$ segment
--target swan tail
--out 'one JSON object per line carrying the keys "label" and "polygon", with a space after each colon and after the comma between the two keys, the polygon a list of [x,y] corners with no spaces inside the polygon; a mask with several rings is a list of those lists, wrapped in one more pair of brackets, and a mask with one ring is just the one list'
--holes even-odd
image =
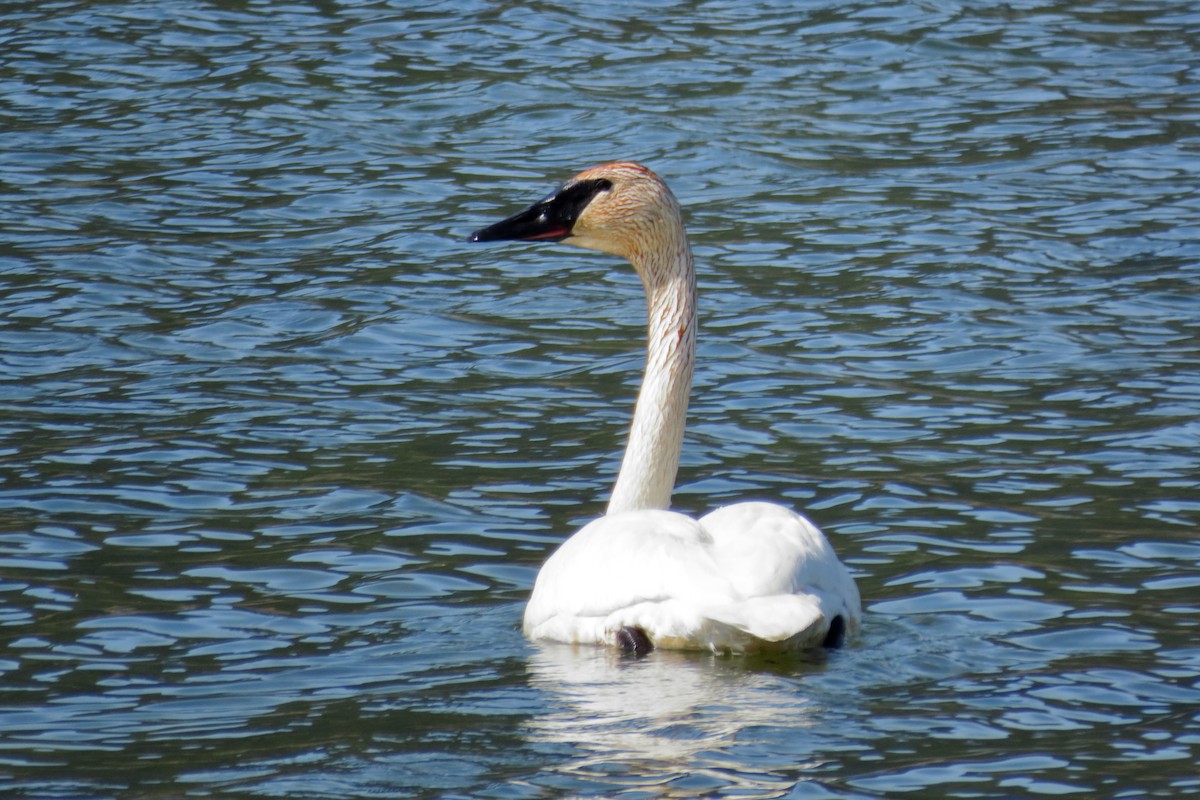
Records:
{"label": "swan tail", "polygon": [[692,605],[673,600],[641,602],[611,613],[606,618],[590,617],[554,616],[526,629],[529,638],[579,644],[606,644],[637,654],[655,649],[709,650],[716,653],[744,653],[788,651],[820,646],[837,646],[844,635],[845,623],[837,625],[838,616],[830,620],[823,611],[817,598],[805,595],[778,595],[743,600],[716,608],[699,609]]}
{"label": "swan tail", "polygon": [[749,598],[709,614],[712,619],[740,632],[769,649],[803,647],[821,644],[829,626],[818,599],[810,595],[788,594]]}
{"label": "swan tail", "polygon": [[608,643],[623,646],[628,630],[640,630],[653,648],[710,650],[719,653],[745,653],[799,649],[823,645],[831,627],[816,597],[801,595],[778,595],[743,600],[716,608],[701,609],[676,601],[646,602],[614,613],[606,621],[604,638]]}

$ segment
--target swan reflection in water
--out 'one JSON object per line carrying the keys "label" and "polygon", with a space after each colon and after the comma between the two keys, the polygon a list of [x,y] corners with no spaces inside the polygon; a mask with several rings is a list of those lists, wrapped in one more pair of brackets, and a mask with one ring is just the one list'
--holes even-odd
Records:
{"label": "swan reflection in water", "polygon": [[[532,743],[570,745],[574,754],[555,771],[582,781],[620,782],[622,786],[652,785],[657,796],[693,797],[707,789],[729,791],[731,782],[754,796],[763,792],[772,796],[795,782],[795,775],[820,766],[822,761],[797,762],[775,754],[762,760],[763,771],[747,771],[747,754],[731,755],[730,748],[761,748],[764,736],[804,736],[803,729],[815,726],[824,708],[798,682],[805,672],[820,672],[824,666],[812,660],[798,663],[794,655],[787,660],[785,673],[771,672],[772,664],[759,659],[735,658],[661,650],[639,659],[612,649],[545,644],[535,647],[528,663],[531,685],[547,695],[546,711],[527,721],[527,736]],[[805,750],[790,746],[791,755]]]}

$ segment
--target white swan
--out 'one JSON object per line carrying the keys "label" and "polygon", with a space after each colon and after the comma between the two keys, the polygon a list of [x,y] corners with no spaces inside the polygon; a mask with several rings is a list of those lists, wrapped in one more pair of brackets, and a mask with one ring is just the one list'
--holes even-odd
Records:
{"label": "white swan", "polygon": [[855,582],[817,526],[783,506],[761,502],[740,503],[715,510],[698,520],[667,510],[678,467],[695,355],[696,327],[696,285],[692,255],[677,200],[663,181],[644,165],[617,161],[585,170],[531,208],[472,234],[470,241],[531,240],[560,241],[621,256],[630,261],[642,279],[648,302],[647,362],[625,454],[606,515],[588,524],[562,544],[541,569],[524,615],[524,633],[534,640],[613,645],[640,653],[653,647],[738,652],[798,649],[816,645],[837,646],[860,626],[860,598]]}

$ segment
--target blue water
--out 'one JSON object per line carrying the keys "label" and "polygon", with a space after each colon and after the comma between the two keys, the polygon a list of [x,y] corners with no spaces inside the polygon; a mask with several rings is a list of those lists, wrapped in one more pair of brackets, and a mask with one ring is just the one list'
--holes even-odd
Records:
{"label": "blue water", "polygon": [[[1200,9],[1195,3],[830,4],[640,3],[606,11],[558,4],[175,2],[10,2],[0,12],[0,789],[15,798],[182,797],[1176,797],[1200,794]],[[639,378],[644,309],[637,277],[613,258],[556,245],[470,246],[467,234],[541,196],[578,169],[612,158],[639,158],[668,179],[683,203],[701,274],[700,358],[675,507],[690,512],[753,497],[794,505],[819,523],[857,577],[867,611],[862,636],[838,653],[783,662],[660,653],[641,659],[527,643],[518,630],[523,603],[540,563],[566,534],[604,509]]]}

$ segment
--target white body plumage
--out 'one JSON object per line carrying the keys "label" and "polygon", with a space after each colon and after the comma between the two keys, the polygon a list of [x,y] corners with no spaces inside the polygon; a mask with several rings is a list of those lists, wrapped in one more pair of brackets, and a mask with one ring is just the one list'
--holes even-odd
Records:
{"label": "white body plumage", "polygon": [[804,518],[779,505],[748,501],[719,509],[698,520],[667,510],[625,511],[595,519],[561,545],[541,569],[524,616],[524,632],[531,638],[563,642],[616,644],[619,630],[629,627],[642,629],[655,647],[711,650],[715,652],[752,652],[794,649],[824,645],[834,618],[855,629],[859,619],[859,595],[853,579],[835,555],[823,534]]}

